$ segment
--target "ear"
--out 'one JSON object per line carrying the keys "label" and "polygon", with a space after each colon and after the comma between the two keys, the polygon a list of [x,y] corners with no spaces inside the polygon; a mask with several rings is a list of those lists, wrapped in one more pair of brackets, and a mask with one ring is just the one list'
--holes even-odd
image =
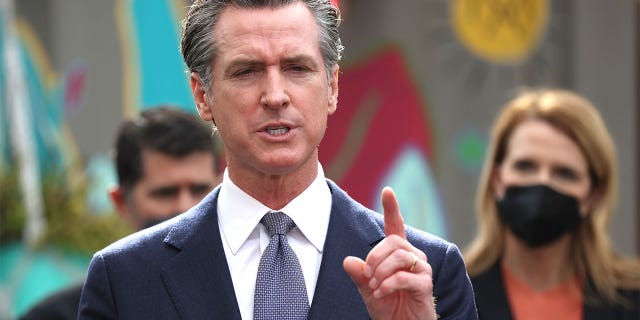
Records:
{"label": "ear", "polygon": [[213,117],[211,109],[205,88],[203,83],[200,77],[195,71],[190,74],[190,84],[193,96],[196,103],[197,110],[201,118],[206,121],[213,121]]}
{"label": "ear", "polygon": [[504,196],[505,190],[505,188],[500,175],[500,165],[496,164],[495,164],[492,169],[490,180],[491,188],[492,191],[493,189],[495,199],[500,199]]}
{"label": "ear", "polygon": [[328,114],[331,115],[337,110],[338,90],[339,67],[337,64],[336,64],[331,72],[332,76],[329,83],[328,102]]}
{"label": "ear", "polygon": [[131,219],[130,215],[128,211],[126,195],[124,193],[123,189],[119,186],[113,186],[108,189],[108,195],[111,200],[114,207],[120,216],[125,220],[130,221]]}

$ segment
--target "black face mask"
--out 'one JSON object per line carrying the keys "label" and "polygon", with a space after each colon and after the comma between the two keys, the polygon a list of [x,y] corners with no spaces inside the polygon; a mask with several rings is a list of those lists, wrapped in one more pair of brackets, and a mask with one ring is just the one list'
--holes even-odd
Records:
{"label": "black face mask", "polygon": [[564,234],[576,228],[581,220],[578,204],[576,198],[562,194],[545,185],[534,185],[530,186],[516,186],[507,188],[504,197],[497,202],[500,218],[511,230],[515,235],[530,247],[540,247],[551,243]]}

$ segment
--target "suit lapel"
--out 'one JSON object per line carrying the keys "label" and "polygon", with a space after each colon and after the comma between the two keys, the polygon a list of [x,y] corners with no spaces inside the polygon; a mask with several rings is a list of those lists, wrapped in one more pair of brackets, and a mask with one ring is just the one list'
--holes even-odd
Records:
{"label": "suit lapel", "polygon": [[513,319],[506,294],[506,290],[502,278],[500,266],[500,262],[498,262],[485,273],[476,277],[472,278],[472,283],[474,288],[477,307],[480,319],[502,319],[506,320]]}
{"label": "suit lapel", "polygon": [[165,243],[175,248],[178,252],[171,260],[167,261],[161,273],[162,280],[181,317],[185,319],[241,319],[232,282],[219,231],[216,206],[219,188],[202,202],[187,213],[183,214],[183,218],[176,224],[165,239]]}
{"label": "suit lapel", "polygon": [[373,246],[384,237],[383,229],[378,225],[369,211],[350,198],[333,183],[328,182],[332,193],[332,207],[328,231],[324,247],[322,260],[313,300],[308,319],[369,319],[365,305],[355,285],[342,267],[343,261],[346,256],[356,256],[364,259]]}

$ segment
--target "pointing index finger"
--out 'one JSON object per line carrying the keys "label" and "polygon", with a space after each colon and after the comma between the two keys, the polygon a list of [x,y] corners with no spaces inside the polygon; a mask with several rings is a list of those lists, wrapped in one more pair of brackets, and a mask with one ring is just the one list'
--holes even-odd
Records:
{"label": "pointing index finger", "polygon": [[392,235],[396,235],[402,238],[402,239],[406,239],[406,237],[404,225],[404,221],[399,209],[399,204],[395,195],[395,194],[391,188],[387,186],[383,188],[381,197],[384,213],[384,221],[385,235],[388,236]]}

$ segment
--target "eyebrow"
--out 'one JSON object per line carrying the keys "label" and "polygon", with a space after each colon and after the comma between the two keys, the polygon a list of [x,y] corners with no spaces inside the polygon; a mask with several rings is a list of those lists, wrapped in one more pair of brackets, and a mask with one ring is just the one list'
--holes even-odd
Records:
{"label": "eyebrow", "polygon": [[284,63],[302,63],[310,66],[314,68],[318,67],[317,66],[314,60],[310,56],[301,54],[300,55],[296,55],[291,57],[286,57],[281,61]]}
{"label": "eyebrow", "polygon": [[[263,66],[265,63],[261,60],[257,59],[245,58],[241,58],[234,60],[227,66],[225,70],[225,74],[227,74],[232,70],[242,67],[251,66]],[[314,60],[310,56],[303,54],[282,58],[280,62],[282,64],[301,63],[309,66],[315,69],[318,67]]]}

